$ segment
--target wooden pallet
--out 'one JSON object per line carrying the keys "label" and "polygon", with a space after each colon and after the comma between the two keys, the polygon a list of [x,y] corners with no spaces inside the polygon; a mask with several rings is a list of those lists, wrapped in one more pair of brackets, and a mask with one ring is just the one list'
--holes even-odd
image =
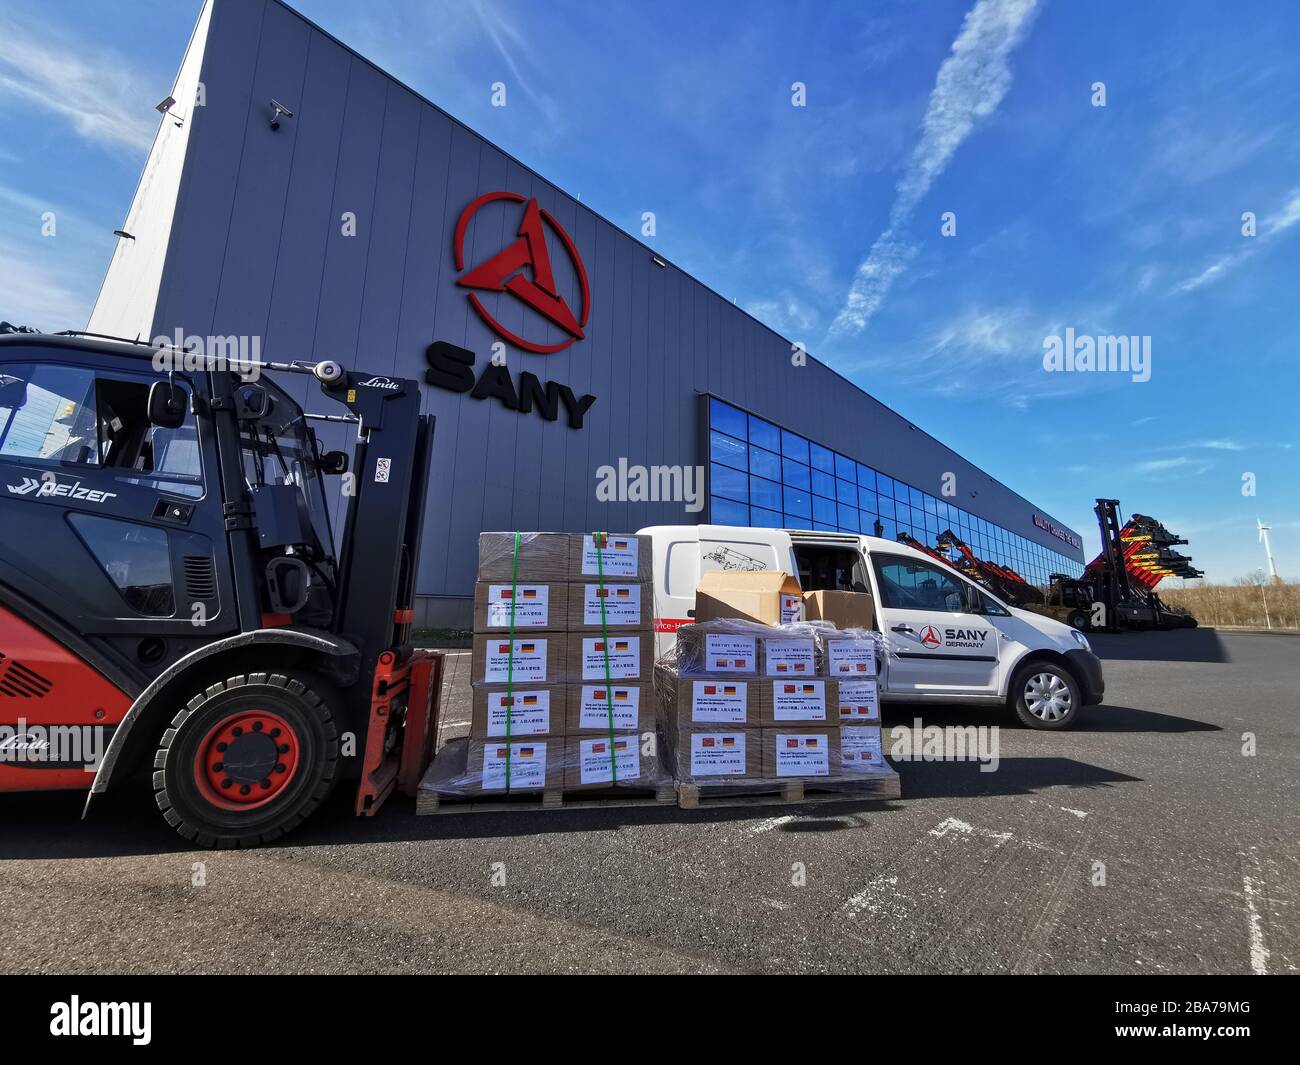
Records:
{"label": "wooden pallet", "polygon": [[850,786],[837,790],[803,781],[793,781],[772,785],[772,790],[763,790],[759,785],[753,790],[726,792],[731,789],[721,788],[721,794],[715,794],[713,788],[687,783],[678,783],[678,805],[684,809],[758,805],[822,804],[835,802],[882,801],[901,797],[900,780],[895,772],[869,780],[856,781]]}
{"label": "wooden pallet", "polygon": [[646,791],[608,789],[597,794],[587,791],[546,791],[503,797],[484,796],[466,797],[444,795],[430,791],[420,791],[416,802],[416,815],[440,815],[470,813],[494,813],[565,809],[563,810],[673,805],[679,803],[676,785],[668,784]]}

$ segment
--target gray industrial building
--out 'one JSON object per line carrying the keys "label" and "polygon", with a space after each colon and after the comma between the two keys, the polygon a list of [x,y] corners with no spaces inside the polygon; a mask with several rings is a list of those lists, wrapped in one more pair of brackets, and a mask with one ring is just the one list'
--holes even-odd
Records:
{"label": "gray industrial building", "polygon": [[[932,544],[937,533],[952,528],[978,553],[1043,584],[1051,572],[1079,573],[1082,543],[1076,534],[812,357],[798,366],[789,342],[276,0],[207,0],[191,39],[120,240],[87,328],[128,338],[182,335],[251,337],[268,359],[330,358],[361,371],[422,379],[425,410],[438,418],[419,583],[424,623],[466,622],[480,529],[624,530],[669,523],[754,524],[913,536]],[[704,467],[708,485],[701,510],[666,501],[602,501],[597,494],[597,470],[625,465]]]}

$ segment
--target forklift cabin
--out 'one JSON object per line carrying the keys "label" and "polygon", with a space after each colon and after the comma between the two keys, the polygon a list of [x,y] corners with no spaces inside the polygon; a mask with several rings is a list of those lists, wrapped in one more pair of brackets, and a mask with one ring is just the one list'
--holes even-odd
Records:
{"label": "forklift cabin", "polygon": [[[179,834],[204,846],[250,845],[276,838],[308,817],[341,778],[357,782],[356,812],[372,814],[396,786],[411,793],[430,757],[440,655],[411,648],[413,602],[433,426],[413,380],[348,372],[336,363],[260,363],[81,334],[0,335],[0,727],[29,739],[0,747],[0,791],[89,788],[88,801],[140,772],[150,772],[157,806]],[[268,370],[291,382],[308,378],[338,407],[323,415],[308,414]],[[357,433],[353,454],[321,451],[311,420],[345,423]],[[334,500],[345,504],[338,551],[330,514]]]}

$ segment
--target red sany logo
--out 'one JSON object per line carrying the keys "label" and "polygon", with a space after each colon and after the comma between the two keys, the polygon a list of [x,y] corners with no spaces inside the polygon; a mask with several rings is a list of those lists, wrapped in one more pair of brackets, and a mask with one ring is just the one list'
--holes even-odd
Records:
{"label": "red sany logo", "polygon": [[[470,293],[469,299],[477,313],[495,333],[524,350],[540,354],[556,353],[583,338],[590,312],[590,291],[584,264],[571,238],[550,213],[540,208],[537,201],[512,192],[498,191],[480,195],[461,213],[454,235],[454,260],[457,271],[465,271],[464,242],[469,223],[481,207],[498,199],[525,204],[515,242],[461,275],[456,281],[458,286],[490,292],[509,292],[569,336],[556,344],[544,344],[518,336],[508,330],[488,312],[476,293]],[[551,230],[569,257],[581,291],[581,312],[577,316],[557,290],[545,233],[546,227]],[[531,274],[531,279],[523,273],[526,267]]]}
{"label": "red sany logo", "polygon": [[928,647],[934,647],[939,646],[942,642],[940,635],[936,629],[932,626],[926,625],[920,634],[919,639],[922,645]]}

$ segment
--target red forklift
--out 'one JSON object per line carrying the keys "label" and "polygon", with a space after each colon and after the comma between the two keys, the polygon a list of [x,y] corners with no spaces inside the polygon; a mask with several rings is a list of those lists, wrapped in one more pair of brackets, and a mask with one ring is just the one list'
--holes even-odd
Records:
{"label": "red forklift", "polygon": [[[0,346],[0,791],[87,789],[87,803],[133,778],[148,777],[161,815],[182,837],[204,847],[251,846],[277,839],[310,816],[341,780],[356,787],[355,812],[372,815],[395,789],[413,794],[432,755],[441,655],[412,647],[413,603],[433,427],[414,380],[348,371],[336,363],[259,363],[84,334],[8,331]],[[322,451],[312,422],[320,420],[356,430],[354,451]],[[332,412],[308,415],[287,389],[304,378],[336,405]],[[346,504],[338,550],[330,516],[334,501]]]}

